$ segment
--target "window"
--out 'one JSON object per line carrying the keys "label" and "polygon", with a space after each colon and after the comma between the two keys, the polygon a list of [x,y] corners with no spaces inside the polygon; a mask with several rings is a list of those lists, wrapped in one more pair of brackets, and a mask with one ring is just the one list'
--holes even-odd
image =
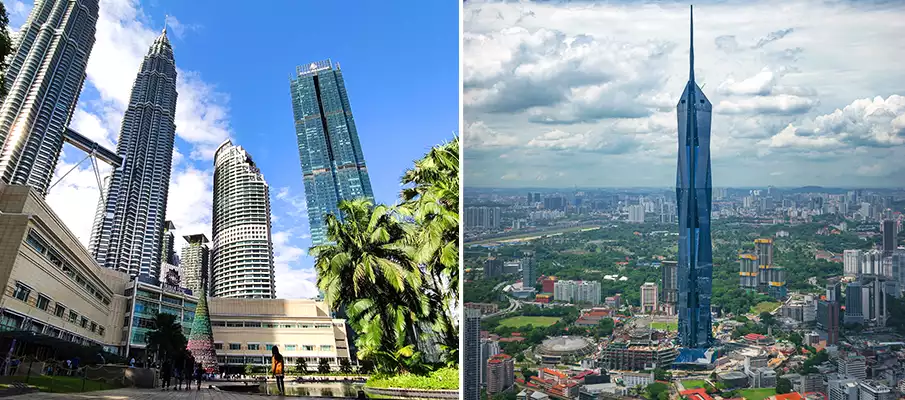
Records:
{"label": "window", "polygon": [[260,345],[258,344],[247,344],[248,350],[260,350]]}
{"label": "window", "polygon": [[103,336],[105,332],[105,328],[103,326],[99,326],[97,331],[100,336]]}
{"label": "window", "polygon": [[320,351],[332,351],[333,347],[334,346],[328,345],[321,345],[320,347]]}
{"label": "window", "polygon": [[255,322],[247,321],[244,323],[246,328],[247,327],[259,328],[261,327],[261,323],[259,322]]}
{"label": "window", "polygon": [[214,349],[217,350],[222,350],[223,348],[223,344],[221,343],[214,343]]}
{"label": "window", "polygon": [[272,349],[274,346],[274,344],[266,344],[265,346],[265,350],[270,351],[272,351]]}
{"label": "window", "polygon": [[48,311],[50,300],[49,298],[43,295],[38,295],[37,301],[36,303],[36,307],[44,311]]}
{"label": "window", "polygon": [[74,311],[70,310],[69,315],[68,322],[73,323],[75,323],[76,322],[78,318],[78,314]]}
{"label": "window", "polygon": [[237,321],[227,321],[226,323],[226,327],[243,327],[243,322],[241,321],[235,322]]}
{"label": "window", "polygon": [[98,326],[97,325],[95,322],[91,322],[90,325],[90,331],[92,332],[96,332]]}
{"label": "window", "polygon": [[21,283],[17,282],[13,295],[16,298],[22,301],[27,302],[30,295],[31,289]]}
{"label": "window", "polygon": [[26,242],[36,251],[40,253],[44,253],[46,247],[42,242],[41,240],[32,235],[32,233],[29,233],[28,238],[27,236]]}
{"label": "window", "polygon": [[229,346],[229,350],[241,350],[241,344],[237,343],[230,343]]}
{"label": "window", "polygon": [[303,350],[308,351],[314,351],[314,346],[312,345],[303,345]]}
{"label": "window", "polygon": [[82,328],[86,328],[88,324],[88,320],[87,318],[83,316],[80,320],[80,325]]}
{"label": "window", "polygon": [[285,345],[285,350],[288,351],[296,351],[297,347],[295,344],[287,344],[289,345]]}
{"label": "window", "polygon": [[216,327],[225,327],[226,325],[225,321],[211,321],[211,326]]}
{"label": "window", "polygon": [[54,315],[63,319],[65,311],[65,307],[59,303],[55,305]]}

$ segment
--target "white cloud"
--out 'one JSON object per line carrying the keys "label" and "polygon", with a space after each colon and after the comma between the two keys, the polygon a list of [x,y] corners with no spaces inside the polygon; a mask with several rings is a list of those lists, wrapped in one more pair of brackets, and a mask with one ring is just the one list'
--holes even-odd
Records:
{"label": "white cloud", "polygon": [[[688,7],[674,3],[522,2],[470,0],[464,8],[463,65],[465,116],[465,181],[467,185],[519,187],[548,186],[631,186],[640,181],[666,186],[675,182],[676,124],[675,106],[688,78]],[[868,179],[857,171],[880,157],[905,157],[905,121],[899,99],[905,94],[905,73],[896,57],[905,52],[905,42],[898,39],[905,26],[905,5],[898,3],[854,3],[770,0],[752,3],[708,3],[695,8],[695,78],[714,105],[712,140],[715,185],[870,185],[887,186],[898,181],[886,175]],[[782,175],[759,167],[766,162],[787,169]],[[551,170],[564,176],[551,180]],[[586,173],[617,170],[621,173]]]}

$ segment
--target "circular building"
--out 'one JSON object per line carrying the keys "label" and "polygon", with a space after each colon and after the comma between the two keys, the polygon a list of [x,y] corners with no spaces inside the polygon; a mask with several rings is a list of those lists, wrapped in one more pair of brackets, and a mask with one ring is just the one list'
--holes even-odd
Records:
{"label": "circular building", "polygon": [[535,354],[539,356],[543,364],[557,364],[561,362],[563,356],[571,356],[573,359],[580,358],[593,353],[596,350],[594,344],[589,340],[583,337],[573,336],[563,336],[559,337],[548,338],[535,348]]}

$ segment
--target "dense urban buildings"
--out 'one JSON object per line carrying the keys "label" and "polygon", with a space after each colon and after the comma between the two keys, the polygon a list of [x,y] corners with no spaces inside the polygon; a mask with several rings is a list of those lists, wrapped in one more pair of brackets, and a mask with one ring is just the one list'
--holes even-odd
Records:
{"label": "dense urban buildings", "polygon": [[307,204],[312,244],[316,246],[327,242],[325,219],[326,214],[338,215],[338,205],[341,201],[365,197],[373,199],[373,193],[342,73],[338,63],[335,68],[329,59],[297,67],[295,77],[291,79],[290,85],[293,111]]}
{"label": "dense urban buildings", "polygon": [[464,218],[463,222],[465,227],[472,229],[499,229],[501,224],[501,207],[468,207],[464,209]]}
{"label": "dense urban buildings", "polygon": [[123,160],[122,167],[114,169],[105,189],[106,197],[100,199],[89,246],[90,251],[101,266],[119,270],[134,276],[141,275],[158,279],[162,260],[161,246],[164,242],[165,220],[175,136],[175,116],[177,99],[176,84],[176,69],[172,47],[164,29],[150,47],[142,62],[133,85],[129,103],[124,116],[116,151]]}
{"label": "dense urban buildings", "polygon": [[37,0],[26,21],[15,36],[13,51],[7,58],[9,65],[6,71],[5,84],[8,92],[0,111],[0,181],[10,184],[25,184],[36,188],[42,196],[46,195],[63,146],[64,139],[86,76],[86,67],[94,44],[99,8],[99,0]]}
{"label": "dense urban buildings", "polygon": [[553,288],[554,300],[559,302],[582,303],[588,303],[592,305],[600,304],[601,299],[600,282],[592,281],[580,281],[562,280],[553,282]]}
{"label": "dense urban buildings", "polygon": [[712,192],[710,150],[710,138],[712,105],[694,80],[693,25],[692,21],[689,79],[677,108],[678,130],[678,164],[676,192],[679,224],[678,259],[677,277],[678,285],[678,299],[677,303],[679,340],[680,346],[688,348],[708,348],[712,342],[710,305],[712,270],[712,255],[710,225]]}
{"label": "dense urban buildings", "polygon": [[210,292],[212,297],[255,298],[275,298],[275,293],[273,248],[271,234],[271,211],[269,187],[252,158],[243,148],[227,140],[214,153],[214,190],[212,223],[213,245],[211,261]]}

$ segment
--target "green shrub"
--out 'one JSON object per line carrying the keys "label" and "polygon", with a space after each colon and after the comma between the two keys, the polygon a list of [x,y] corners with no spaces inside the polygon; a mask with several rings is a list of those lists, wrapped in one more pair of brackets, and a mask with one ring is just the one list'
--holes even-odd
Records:
{"label": "green shrub", "polygon": [[435,390],[454,390],[459,389],[459,372],[458,368],[442,368],[429,373],[428,375],[402,374],[390,376],[373,376],[366,382],[366,387],[381,388],[399,388],[412,389]]}

